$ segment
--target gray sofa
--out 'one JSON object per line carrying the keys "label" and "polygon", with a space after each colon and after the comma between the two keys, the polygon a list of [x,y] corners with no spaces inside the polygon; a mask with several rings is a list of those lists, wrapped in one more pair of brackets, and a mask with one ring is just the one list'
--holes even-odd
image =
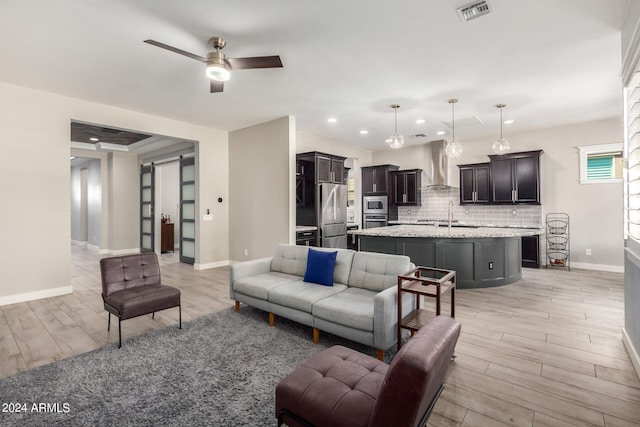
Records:
{"label": "gray sofa", "polygon": [[[414,267],[409,258],[405,256],[353,251],[345,249],[333,249],[313,248],[325,251],[337,251],[332,287],[302,281],[306,270],[308,247],[282,244],[277,247],[273,257],[232,264],[230,268],[230,296],[236,303],[236,312],[240,307],[240,302],[268,312],[270,325],[274,324],[275,316],[280,316],[312,327],[314,342],[318,342],[320,330],[327,332],[376,348],[378,358],[382,360],[384,351],[397,343],[397,276],[406,273]],[[403,294],[403,312],[409,312],[415,303],[413,295]]]}

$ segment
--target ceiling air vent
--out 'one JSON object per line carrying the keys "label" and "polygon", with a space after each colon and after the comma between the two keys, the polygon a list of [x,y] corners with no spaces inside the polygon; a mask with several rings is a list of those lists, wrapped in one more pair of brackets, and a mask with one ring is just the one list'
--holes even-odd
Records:
{"label": "ceiling air vent", "polygon": [[409,135],[410,138],[423,138],[427,137],[427,135],[423,133],[418,133],[420,134]]}
{"label": "ceiling air vent", "polygon": [[457,13],[462,21],[469,21],[471,20],[487,14],[492,11],[490,4],[486,0],[482,0],[484,1],[474,2],[469,4],[461,7],[457,9]]}

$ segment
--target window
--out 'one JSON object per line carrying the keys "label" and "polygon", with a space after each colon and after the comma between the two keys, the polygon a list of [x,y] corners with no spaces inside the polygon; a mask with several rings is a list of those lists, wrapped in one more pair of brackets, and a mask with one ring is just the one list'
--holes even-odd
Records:
{"label": "window", "polygon": [[580,181],[582,184],[603,183],[622,182],[623,172],[623,166],[622,143],[615,143],[613,144],[608,144],[578,147],[580,155]]}

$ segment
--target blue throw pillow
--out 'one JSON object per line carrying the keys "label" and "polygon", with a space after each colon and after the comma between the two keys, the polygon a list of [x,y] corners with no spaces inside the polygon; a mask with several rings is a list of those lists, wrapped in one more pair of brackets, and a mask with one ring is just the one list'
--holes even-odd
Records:
{"label": "blue throw pillow", "polygon": [[314,250],[310,248],[308,251],[307,266],[303,281],[307,282],[319,284],[327,286],[333,286],[333,277],[335,264],[337,255],[337,251],[330,252]]}

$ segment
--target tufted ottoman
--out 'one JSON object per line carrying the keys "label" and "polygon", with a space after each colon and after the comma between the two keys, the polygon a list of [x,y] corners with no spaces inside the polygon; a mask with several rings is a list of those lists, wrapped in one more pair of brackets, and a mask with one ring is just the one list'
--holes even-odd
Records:
{"label": "tufted ottoman", "polygon": [[352,427],[379,426],[420,426],[425,423],[442,390],[445,375],[456,345],[461,328],[459,323],[450,317],[438,316],[418,331],[399,351],[390,365],[346,347],[334,346],[313,356],[282,380],[276,387],[276,412],[279,426],[285,423],[290,427],[305,426],[329,427],[338,426]]}

